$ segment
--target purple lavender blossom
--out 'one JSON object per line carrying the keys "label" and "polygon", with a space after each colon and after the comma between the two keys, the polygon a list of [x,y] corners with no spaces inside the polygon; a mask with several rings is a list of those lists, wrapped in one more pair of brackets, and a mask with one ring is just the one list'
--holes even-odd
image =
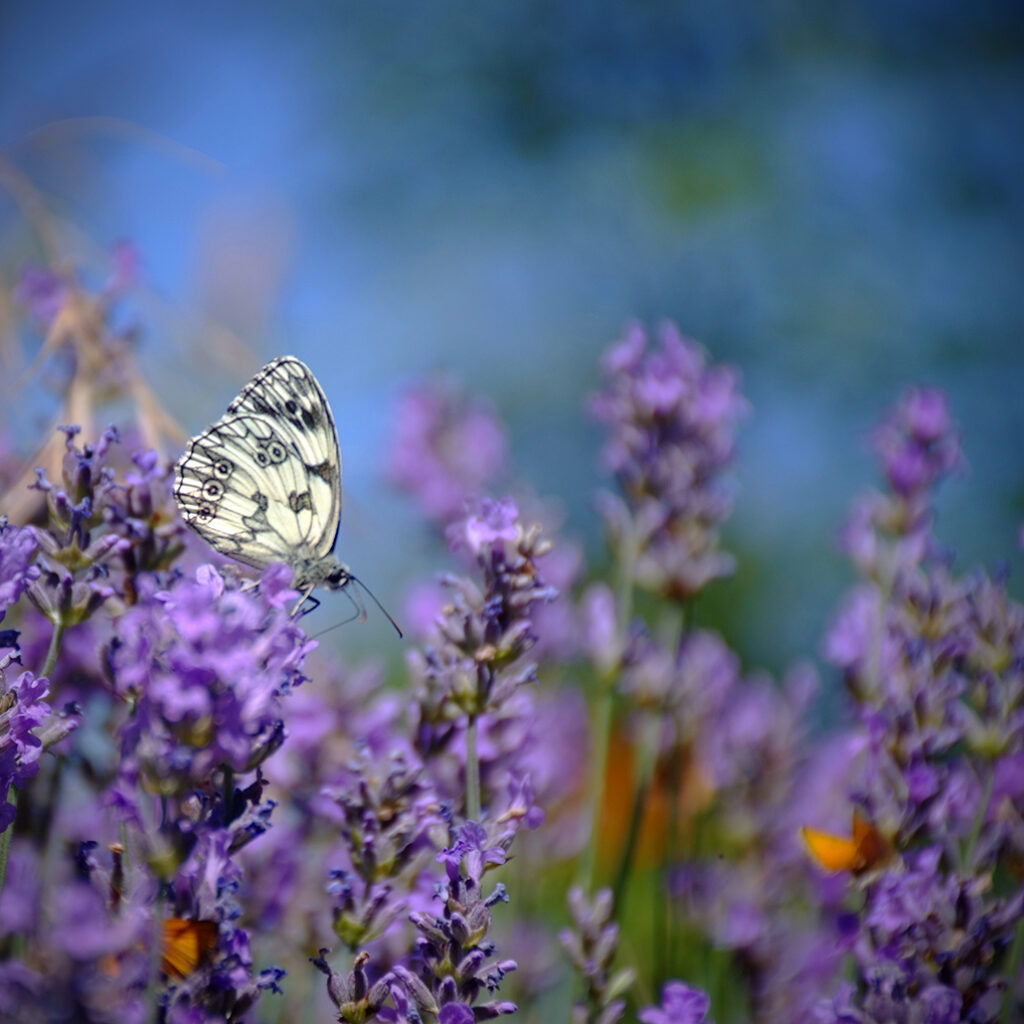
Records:
{"label": "purple lavender blossom", "polygon": [[695,630],[685,635],[673,651],[636,626],[631,636],[624,656],[619,688],[639,708],[656,714],[661,722],[662,741],[665,745],[690,743],[701,732],[710,733],[717,716],[725,715],[740,685],[739,660],[720,636],[707,630]]}
{"label": "purple lavender blossom", "polygon": [[520,660],[535,642],[529,613],[534,605],[550,600],[554,593],[539,578],[535,560],[548,549],[537,527],[525,528],[519,520],[516,505],[509,498],[499,502],[487,502],[448,529],[451,544],[470,549],[484,578],[483,590],[467,578],[448,577],[444,580],[451,596],[439,622],[433,644],[410,658],[422,721],[417,746],[424,755],[451,741],[451,723],[463,714],[473,717],[499,709],[523,684],[533,680],[533,666]]}
{"label": "purple lavender blossom", "polygon": [[611,435],[605,449],[605,460],[625,494],[627,505],[606,496],[602,507],[614,541],[635,561],[634,578],[642,586],[673,598],[688,598],[712,580],[733,572],[733,558],[718,548],[719,526],[729,513],[731,501],[719,478],[733,455],[735,423],[748,409],[738,389],[736,372],[728,368],[708,366],[706,355],[696,344],[684,338],[674,324],[666,323],[659,330],[659,348],[648,352],[648,335],[640,324],[631,325],[624,339],[607,351],[603,363],[608,380],[605,390],[593,400],[595,417],[610,427]]}
{"label": "purple lavender blossom", "polygon": [[20,528],[10,525],[4,517],[0,517],[0,621],[4,618],[7,611],[39,576],[40,570],[34,562],[38,545],[34,531],[28,528]]}
{"label": "purple lavender blossom", "polygon": [[612,894],[610,890],[602,890],[590,901],[577,886],[567,894],[573,926],[560,932],[559,939],[568,958],[584,984],[584,998],[573,1006],[571,1019],[574,1024],[589,1024],[593,1022],[612,1024],[622,1019],[625,1008],[624,996],[634,984],[635,971],[628,967],[613,971],[612,966],[618,947],[619,927],[612,920]]}
{"label": "purple lavender blossom", "polygon": [[120,480],[110,462],[121,437],[113,427],[107,429],[96,443],[77,444],[78,426],[64,427],[66,449],[59,485],[49,481],[44,471],[37,469],[38,481],[34,486],[45,495],[49,516],[47,528],[36,533],[42,554],[43,578],[30,590],[33,601],[51,622],[69,625],[80,623],[112,597],[131,605],[135,600],[137,576],[167,569],[182,550],[184,529],[173,502],[168,467],[151,451],[137,452],[132,458],[133,467]]}
{"label": "purple lavender blossom", "polygon": [[940,391],[929,389],[913,389],[906,394],[875,433],[874,444],[887,480],[893,491],[903,499],[929,490],[962,462],[959,440],[950,413],[945,395]]}
{"label": "purple lavender blossom", "polygon": [[646,1007],[639,1012],[638,1019],[642,1024],[714,1024],[706,1017],[710,1007],[710,1000],[705,992],[692,988],[680,981],[670,981],[663,986],[661,1006],[655,1007]]}
{"label": "purple lavender blossom", "polygon": [[[381,1009],[392,990],[392,975],[386,974],[375,983],[371,984],[366,969],[370,956],[364,951],[355,957],[352,968],[346,976],[340,976],[326,961],[327,949],[321,949],[318,957],[310,959],[314,966],[328,977],[327,985],[329,997],[339,1012],[339,1020],[366,1020],[376,1014],[380,1020],[400,1020],[390,1008]],[[404,1016],[407,1005],[404,999],[404,993],[399,992],[399,1006]]]}
{"label": "purple lavender blossom", "polygon": [[291,571],[280,565],[266,568],[258,592],[231,591],[213,568],[206,565],[191,580],[182,578],[165,591],[142,587],[138,602],[123,615],[108,659],[116,692],[135,710],[120,732],[124,770],[142,775],[163,792],[201,782],[215,768],[224,764],[237,771],[249,771],[266,759],[283,739],[280,699],[303,680],[302,661],[312,645],[287,614],[286,605],[296,596],[289,586]]}
{"label": "purple lavender blossom", "polygon": [[[238,847],[253,837],[245,831],[246,816],[242,815],[227,828],[201,827],[193,850],[174,878],[171,887],[176,915],[190,920],[215,922],[218,926],[214,950],[191,974],[170,981],[163,996],[169,1019],[189,1019],[188,1015],[198,1015],[199,1020],[240,1019],[265,991],[280,993],[279,982],[286,972],[276,967],[257,972],[253,965],[249,930],[240,925],[242,909],[239,899],[243,871],[233,855]],[[258,800],[259,787],[250,791],[242,800]]]}
{"label": "purple lavender blossom", "polygon": [[[38,762],[45,742],[36,732],[53,714],[51,706],[45,699],[49,691],[46,678],[36,678],[31,672],[25,671],[0,698],[0,832],[6,830],[14,820],[15,807],[7,801],[11,785],[21,787],[38,772]],[[68,718],[66,728],[60,732],[60,739],[78,723]]]}
{"label": "purple lavender blossom", "polygon": [[503,474],[506,444],[503,430],[490,406],[483,401],[466,398],[449,385],[436,382],[412,387],[401,399],[395,421],[395,436],[389,449],[393,454],[388,473],[396,486],[414,496],[428,518],[442,527],[461,515],[466,501],[479,498]]}
{"label": "purple lavender blossom", "polygon": [[505,844],[491,845],[487,830],[477,823],[468,822],[455,834],[453,844],[439,855],[438,860],[444,863],[446,879],[438,894],[443,906],[440,913],[413,912],[410,919],[419,933],[416,944],[416,969],[395,966],[394,974],[410,1000],[422,1011],[440,1015],[454,1023],[465,1018],[466,1009],[479,1020],[516,1012],[515,1004],[498,1000],[479,1001],[483,993],[494,994],[507,974],[516,969],[515,961],[496,958],[496,948],[488,936],[492,921],[491,908],[499,902],[509,900],[505,888],[500,883],[485,897],[482,886],[483,876],[490,866],[505,862]]}
{"label": "purple lavender blossom", "polygon": [[321,804],[321,814],[335,825],[346,849],[346,866],[333,868],[328,892],[332,906],[334,931],[352,952],[381,934],[406,910],[406,897],[432,854],[443,829],[435,795],[419,767],[409,764],[401,754],[394,754],[382,763],[366,751],[346,768],[337,782],[324,788],[323,796],[330,804]]}
{"label": "purple lavender blossom", "polygon": [[1002,760],[1024,751],[1024,609],[1009,599],[1004,586],[978,573],[961,580],[951,573],[931,532],[933,490],[961,460],[958,436],[943,395],[919,390],[904,397],[875,436],[889,491],[860,506],[855,530],[847,535],[847,549],[866,578],[849,596],[826,642],[826,652],[839,667],[855,703],[866,755],[849,797],[892,843],[898,865],[863,881],[864,899],[854,950],[860,985],[820,1007],[820,1020],[995,1020],[1011,980],[1000,974],[1012,935],[1024,919],[1024,891],[1016,884],[992,884],[1019,855],[1021,831],[1010,824],[1022,811],[1020,788],[999,789],[1001,811],[993,813]]}
{"label": "purple lavender blossom", "polygon": [[48,268],[36,265],[27,265],[23,270],[14,295],[16,301],[27,308],[43,328],[48,328],[56,318],[66,300],[68,290],[66,281],[61,275]]}
{"label": "purple lavender blossom", "polygon": [[465,548],[475,557],[479,558],[484,552],[504,541],[513,542],[518,541],[521,528],[518,523],[519,512],[516,504],[510,497],[499,500],[483,499],[478,507],[459,521],[452,524],[447,531],[447,537],[453,550]]}

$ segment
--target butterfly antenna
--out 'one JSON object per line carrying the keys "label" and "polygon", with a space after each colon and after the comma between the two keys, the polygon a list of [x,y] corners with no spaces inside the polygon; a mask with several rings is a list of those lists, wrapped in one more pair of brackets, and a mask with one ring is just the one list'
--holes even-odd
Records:
{"label": "butterfly antenna", "polygon": [[395,630],[399,638],[403,638],[403,632],[394,619],[379,601],[370,589],[360,580],[354,576],[350,576],[351,581],[358,585],[359,588],[368,595]]}

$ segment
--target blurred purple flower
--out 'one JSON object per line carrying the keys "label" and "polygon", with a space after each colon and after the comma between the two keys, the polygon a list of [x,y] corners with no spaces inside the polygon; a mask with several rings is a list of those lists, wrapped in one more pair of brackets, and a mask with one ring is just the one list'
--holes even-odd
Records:
{"label": "blurred purple flower", "polygon": [[703,991],[692,988],[680,981],[670,981],[665,984],[662,991],[662,999],[660,1007],[646,1007],[639,1012],[638,1019],[642,1024],[714,1024],[706,1017],[710,1007],[710,999]]}
{"label": "blurred purple flower", "polygon": [[49,268],[36,265],[29,265],[23,268],[19,282],[14,293],[15,301],[26,307],[42,327],[48,328],[56,318],[66,300],[68,291],[66,282],[62,276]]}
{"label": "blurred purple flower", "polygon": [[506,443],[504,432],[491,407],[482,400],[466,398],[450,386],[437,382],[427,382],[411,388],[401,399],[395,419],[395,434],[390,447],[392,453],[389,474],[396,487],[413,495],[429,519],[442,526],[459,516],[467,500],[479,498],[485,490],[503,475]]}
{"label": "blurred purple flower", "polygon": [[915,389],[907,392],[874,434],[874,445],[890,487],[900,496],[906,498],[930,488],[960,464],[962,458],[959,437],[951,417],[945,395],[938,390]]}
{"label": "blurred purple flower", "polygon": [[415,583],[405,594],[403,621],[413,635],[423,638],[428,637],[437,627],[438,621],[442,616],[446,601],[446,591],[442,584],[434,579]]}
{"label": "blurred purple flower", "polygon": [[639,707],[661,718],[663,742],[681,744],[689,743],[700,733],[712,730],[717,716],[728,708],[740,683],[739,659],[718,634],[705,630],[695,630],[685,635],[673,651],[640,629],[635,627],[625,654],[619,689]]}
{"label": "blurred purple flower", "polygon": [[605,888],[589,900],[580,888],[574,887],[569,892],[568,897],[572,926],[559,932],[559,940],[565,953],[584,985],[583,998],[574,1005],[572,1022],[597,1020],[605,1024],[614,1024],[621,1019],[625,1009],[625,995],[635,982],[635,970],[626,967],[613,972],[612,965],[618,948],[619,928],[612,919],[612,892]]}
{"label": "blurred purple flower", "polygon": [[465,548],[475,557],[479,557],[484,550],[491,548],[500,541],[515,542],[519,536],[520,527],[518,523],[519,511],[515,502],[510,497],[497,501],[485,498],[480,503],[477,509],[448,527],[447,536],[453,550]]}
{"label": "blurred purple flower", "polygon": [[38,577],[40,572],[35,560],[38,545],[34,531],[30,528],[20,528],[10,525],[4,517],[0,517],[0,621],[4,618],[7,610],[17,602],[20,597]]}
{"label": "blurred purple flower", "polygon": [[334,783],[325,787],[319,812],[334,823],[343,842],[347,863],[331,870],[330,896],[335,934],[353,951],[382,934],[406,909],[406,897],[435,850],[435,842],[443,832],[437,799],[422,769],[397,752],[382,760],[365,751],[349,764]]}
{"label": "blurred purple flower", "polygon": [[[1000,759],[1024,751],[1024,609],[1009,599],[1004,586],[979,573],[958,580],[949,570],[932,533],[933,488],[961,461],[958,435],[941,393],[915,390],[903,398],[876,433],[876,445],[890,491],[862,503],[849,552],[865,578],[849,596],[827,639],[826,654],[839,666],[855,704],[866,754],[851,780],[850,798],[892,843],[897,865],[863,879],[864,897],[854,949],[860,985],[820,1008],[820,1020],[994,1020],[1005,988],[1002,955],[1024,916],[1024,891],[1018,885],[992,884],[1007,864],[1018,863],[1022,831],[1011,826],[1022,812],[1019,788],[1000,787]],[[994,814],[994,799],[1005,801]]]}
{"label": "blurred purple flower", "polygon": [[614,594],[609,586],[601,581],[590,585],[584,593],[581,601],[582,621],[582,646],[599,673],[605,675],[613,671],[619,664],[622,654],[619,634],[618,611]]}
{"label": "blurred purple flower", "polygon": [[659,330],[659,348],[648,352],[646,329],[634,323],[624,339],[605,353],[604,365],[608,385],[591,403],[595,416],[611,428],[604,459],[626,495],[627,506],[607,496],[602,507],[614,540],[635,555],[634,578],[643,586],[673,598],[689,598],[711,580],[732,573],[733,559],[718,548],[718,528],[730,511],[731,500],[720,480],[721,472],[733,456],[735,424],[749,407],[739,392],[736,373],[728,368],[708,366],[704,350],[682,336],[675,324],[664,323]]}

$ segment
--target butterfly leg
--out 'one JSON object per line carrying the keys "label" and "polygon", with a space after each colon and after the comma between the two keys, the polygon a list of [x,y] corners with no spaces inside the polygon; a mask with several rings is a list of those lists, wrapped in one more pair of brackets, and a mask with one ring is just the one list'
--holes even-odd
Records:
{"label": "butterfly leg", "polygon": [[[297,618],[316,609],[320,604],[319,600],[312,595],[313,586],[309,586],[306,590],[300,597],[290,614],[290,618]],[[302,608],[307,600],[313,602],[308,608]]]}

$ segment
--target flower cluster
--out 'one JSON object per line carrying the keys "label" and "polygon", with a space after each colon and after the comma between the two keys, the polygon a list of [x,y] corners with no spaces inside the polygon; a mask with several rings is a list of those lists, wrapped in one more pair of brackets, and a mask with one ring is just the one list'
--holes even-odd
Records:
{"label": "flower cluster", "polygon": [[568,897],[573,927],[564,929],[559,936],[563,949],[584,983],[584,998],[573,1006],[571,1024],[614,1024],[621,1019],[625,1010],[625,995],[635,982],[635,971],[628,967],[614,971],[612,965],[618,949],[619,927],[612,919],[613,902],[611,890],[601,890],[591,902],[579,888],[573,888]]}
{"label": "flower cluster", "polygon": [[[587,564],[582,548],[560,540],[558,516],[526,490],[496,501],[483,493],[504,476],[506,433],[487,404],[436,384],[413,388],[400,408],[390,477],[444,534],[461,567],[433,587],[403,673],[381,661],[344,662],[309,639],[293,614],[292,569],[272,564],[256,580],[194,560],[200,542],[184,528],[172,498],[169,465],[145,446],[129,457],[117,431],[65,428],[22,508],[0,530],[0,1017],[41,1023],[58,1020],[192,1023],[333,1018],[351,1024],[463,1024],[515,1014],[530,1022],[568,1018],[577,1024],[735,1024],[739,1021],[990,1021],[1019,1012],[1024,923],[1024,612],[1002,578],[957,574],[934,536],[934,487],[961,463],[959,436],[940,393],[911,391],[874,435],[887,487],[857,504],[842,543],[862,576],[841,607],[824,646],[850,697],[851,718],[835,736],[814,725],[818,675],[799,664],[777,681],[750,671],[694,598],[735,566],[719,539],[733,500],[725,479],[745,405],[736,377],[668,323],[652,342],[639,324],[608,350],[594,412],[609,430],[604,458],[620,492],[600,502],[611,537],[611,565]],[[115,279],[90,301],[68,273],[26,275],[21,293],[51,347],[69,341],[76,356],[67,405],[120,378],[121,396],[144,393],[124,345],[114,375],[88,368],[113,342],[107,307],[135,271],[127,251]]]}
{"label": "flower cluster", "polygon": [[891,493],[873,500],[871,516],[856,512],[854,559],[865,576],[844,605],[827,640],[826,651],[841,670],[857,708],[866,754],[849,797],[884,842],[889,860],[861,880],[860,932],[854,947],[861,985],[843,990],[822,1012],[825,1020],[910,1019],[911,1007],[933,1020],[996,1020],[1012,977],[1001,972],[1014,932],[1024,923],[1024,890],[1005,882],[1005,871],[1019,862],[1024,793],[1013,779],[1024,754],[1024,608],[1009,599],[1004,585],[978,573],[959,579],[950,572],[931,533],[933,487],[960,462],[959,442],[941,395],[912,391],[896,409],[878,434],[878,449]]}
{"label": "flower cluster", "polygon": [[24,671],[0,697],[0,832],[4,831],[14,822],[15,808],[8,798],[12,786],[20,787],[37,774],[39,758],[43,750],[60,742],[80,723],[72,710],[56,713],[46,698],[49,692],[48,679],[35,677],[31,671]]}
{"label": "flower cluster", "polygon": [[29,529],[20,529],[9,524],[6,517],[0,517],[0,622],[6,614],[7,610],[17,602],[22,594],[40,574],[40,570],[35,560],[38,546],[35,533]]}
{"label": "flower cluster", "polygon": [[454,1024],[515,1013],[515,1005],[505,1001],[493,1000],[479,1002],[481,994],[494,994],[507,974],[517,968],[515,961],[495,958],[495,944],[487,938],[491,925],[491,906],[508,899],[504,885],[499,883],[485,896],[482,885],[484,874],[491,866],[503,864],[510,835],[497,845],[490,846],[487,831],[482,825],[469,821],[457,830],[453,845],[443,850],[437,859],[444,864],[446,881],[437,893],[442,905],[440,913],[414,913],[409,916],[419,934],[416,943],[418,970],[414,972],[401,966],[395,966],[394,974],[418,1010]]}
{"label": "flower cluster", "polygon": [[436,381],[411,387],[403,396],[396,411],[389,475],[395,485],[412,496],[428,519],[443,527],[461,515],[466,502],[479,499],[503,474],[506,447],[505,434],[491,407],[485,402],[468,398],[449,384]]}
{"label": "flower cluster", "polygon": [[130,605],[135,601],[138,576],[169,568],[183,550],[183,526],[172,505],[169,470],[152,451],[136,453],[133,468],[119,479],[111,463],[112,447],[121,441],[117,430],[108,427],[98,442],[77,447],[78,426],[62,428],[66,437],[61,484],[51,483],[43,469],[38,470],[36,488],[46,496],[48,526],[36,532],[41,555],[42,577],[32,588],[29,596],[49,621],[63,627],[80,624],[111,598]]}
{"label": "flower cluster", "polygon": [[718,548],[718,528],[731,509],[731,500],[719,479],[733,452],[735,423],[748,407],[737,389],[736,373],[725,367],[708,367],[704,352],[669,322],[661,326],[658,349],[648,352],[648,334],[640,324],[634,324],[619,343],[606,352],[603,365],[609,383],[593,403],[596,417],[611,428],[604,459],[627,497],[628,506],[606,495],[602,506],[616,545],[635,563],[635,578],[641,586],[671,598],[689,598],[710,581],[733,572],[733,558]]}
{"label": "flower cluster", "polygon": [[[470,552],[483,579],[483,587],[467,577],[445,577],[450,599],[436,622],[434,642],[409,657],[419,720],[416,730],[416,746],[422,757],[437,761],[442,752],[450,749],[464,726],[486,715],[491,737],[497,737],[501,713],[523,685],[535,681],[535,666],[524,659],[534,642],[531,611],[555,595],[539,576],[536,560],[548,550],[537,526],[525,528],[519,520],[518,510],[511,498],[498,502],[485,500],[478,509],[451,526],[447,535],[452,546]],[[510,758],[495,756],[485,768],[485,795],[504,785]],[[461,786],[454,778],[449,785]]]}
{"label": "flower cluster", "polygon": [[136,604],[122,616],[107,659],[115,693],[133,709],[120,731],[123,775],[155,792],[176,793],[202,783],[216,767],[225,766],[238,773],[250,772],[269,757],[283,740],[281,698],[302,681],[302,662],[311,645],[286,612],[297,593],[290,589],[290,570],[276,565],[264,571],[257,593],[227,588],[224,580],[210,565],[199,569],[193,580],[181,577],[167,590],[143,589]]}
{"label": "flower cluster", "polygon": [[320,812],[335,824],[346,855],[347,867],[333,867],[328,891],[332,904],[334,932],[352,952],[381,935],[408,907],[408,893],[413,890],[436,849],[444,830],[436,795],[420,768],[413,768],[399,751],[394,751],[381,763],[364,750],[332,785],[324,787],[323,795],[331,804]]}
{"label": "flower cluster", "polygon": [[714,1024],[707,1016],[710,1006],[710,1000],[706,993],[691,988],[682,982],[674,981],[664,985],[662,1002],[659,1007],[648,1007],[641,1011],[638,1019],[643,1024]]}

